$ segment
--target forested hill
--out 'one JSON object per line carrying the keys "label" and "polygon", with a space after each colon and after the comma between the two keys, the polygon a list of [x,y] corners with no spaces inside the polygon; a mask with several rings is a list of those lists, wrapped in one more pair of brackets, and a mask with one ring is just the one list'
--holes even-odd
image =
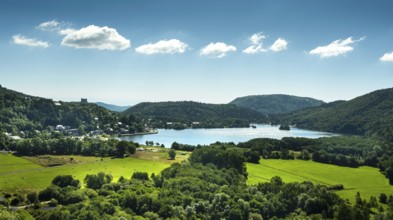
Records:
{"label": "forested hill", "polygon": [[147,120],[150,118],[155,127],[169,127],[173,128],[196,127],[203,127],[207,128],[212,127],[247,127],[252,122],[266,122],[266,117],[262,114],[253,110],[230,104],[209,104],[186,101],[180,102],[158,102],[154,103],[148,102],[138,104],[123,112],[125,114],[133,114]]}
{"label": "forested hill", "polygon": [[93,104],[76,102],[56,102],[50,99],[43,98],[26,95],[15,91],[4,88],[0,86],[0,131],[16,134],[20,131],[42,130],[47,128],[49,126],[55,126],[59,125],[68,126],[71,128],[79,128],[88,131],[95,129],[109,123],[116,122],[119,115],[106,109]]}
{"label": "forested hill", "polygon": [[120,112],[122,112],[126,110],[132,106],[121,106],[109,104],[101,102],[95,102],[96,105],[103,107],[111,111]]}
{"label": "forested hill", "polygon": [[335,132],[341,133],[356,134],[381,137],[388,140],[393,141],[393,88],[388,89],[378,90],[356,98],[349,101],[339,101],[322,105],[318,107],[310,108],[287,114],[280,116],[279,122],[284,122],[297,125],[297,127],[311,129]]}
{"label": "forested hill", "polygon": [[249,108],[257,111],[267,115],[285,113],[292,112],[301,109],[318,106],[324,104],[323,101],[311,98],[277,94],[278,95],[255,95],[236,98],[236,99],[230,102],[230,104],[234,104],[243,107]]}

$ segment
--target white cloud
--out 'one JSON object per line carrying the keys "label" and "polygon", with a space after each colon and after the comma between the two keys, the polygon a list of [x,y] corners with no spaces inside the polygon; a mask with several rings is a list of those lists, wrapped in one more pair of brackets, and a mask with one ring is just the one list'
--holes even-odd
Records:
{"label": "white cloud", "polygon": [[41,41],[34,39],[26,38],[25,36],[18,34],[20,35],[15,35],[11,38],[13,38],[13,43],[19,45],[23,45],[33,47],[40,47],[45,48],[49,47],[49,43],[47,42]]}
{"label": "white cloud", "polygon": [[262,52],[266,52],[267,50],[262,47],[262,45],[253,45],[251,46],[250,46],[243,50],[242,52],[248,54],[254,54]]}
{"label": "white cloud", "polygon": [[155,43],[151,43],[140,46],[135,49],[138,53],[146,54],[150,55],[151,54],[169,54],[180,53],[184,53],[188,47],[189,46],[185,43],[179,40],[175,39],[172,39],[168,40],[161,40]]}
{"label": "white cloud", "polygon": [[262,43],[261,41],[267,37],[265,36],[261,33],[256,33],[252,35],[249,39],[250,43],[253,45],[257,45]]}
{"label": "white cloud", "polygon": [[130,47],[131,44],[130,41],[119,34],[116,29],[110,28],[106,26],[102,27],[97,26],[93,25],[89,25],[89,26],[76,30],[69,29],[60,33],[66,35],[63,39],[61,43],[62,45],[77,48],[83,48],[105,50],[124,50]]}
{"label": "white cloud", "polygon": [[381,61],[388,62],[393,62],[393,52],[389,52],[391,53],[385,53],[382,57],[381,56],[379,60]]}
{"label": "white cloud", "polygon": [[285,39],[281,38],[278,38],[273,44],[270,48],[270,50],[275,51],[273,52],[278,52],[284,50],[288,49],[287,48],[288,43]]}
{"label": "white cloud", "polygon": [[59,22],[55,20],[50,21],[44,22],[37,26],[36,28],[42,31],[58,32],[57,33],[57,34],[62,35],[68,35],[76,31],[78,31],[70,27],[72,24],[68,22]]}
{"label": "white cloud", "polygon": [[268,50],[264,48],[263,48],[262,44],[262,40],[266,38],[267,37],[261,34],[263,33],[256,33],[249,37],[250,46],[243,50],[242,52],[248,54],[254,54],[262,52],[266,52]]}
{"label": "white cloud", "polygon": [[228,52],[234,52],[236,51],[236,47],[232,45],[228,45],[224,43],[220,42],[216,42],[218,43],[211,43],[208,45],[201,49],[200,54],[202,56],[207,56],[211,58],[222,58],[226,56]]}
{"label": "white cloud", "polygon": [[320,46],[310,51],[309,54],[315,55],[319,55],[321,58],[325,58],[329,57],[342,55],[347,53],[353,50],[354,49],[353,44],[354,44],[365,39],[365,37],[363,37],[358,40],[354,40],[350,37],[344,40],[339,39],[334,41],[328,45],[324,46]]}
{"label": "white cloud", "polygon": [[[250,46],[243,50],[242,52],[246,54],[255,54],[268,51],[268,49],[263,47],[263,45],[262,41],[267,38],[266,36],[261,33],[255,33],[248,39],[249,41]],[[275,52],[277,52],[288,49],[287,48],[288,43],[285,39],[281,38],[278,38],[269,49]]]}
{"label": "white cloud", "polygon": [[42,31],[45,31],[56,32],[60,35],[68,35],[76,31],[78,31],[70,27],[72,24],[68,22],[59,22],[55,20],[50,21],[44,22],[37,26],[36,28]]}
{"label": "white cloud", "polygon": [[57,20],[54,20],[50,21],[44,22],[37,26],[37,30],[38,29],[45,31],[51,31],[55,29],[58,29],[61,24],[62,23],[55,21]]}
{"label": "white cloud", "polygon": [[76,31],[78,30],[76,30],[71,28],[68,28],[59,30],[58,31],[57,33],[61,35],[68,35]]}

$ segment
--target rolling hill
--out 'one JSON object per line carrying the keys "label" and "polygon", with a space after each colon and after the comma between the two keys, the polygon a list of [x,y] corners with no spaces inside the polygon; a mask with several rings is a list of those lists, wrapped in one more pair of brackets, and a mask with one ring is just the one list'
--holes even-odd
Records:
{"label": "rolling hill", "polygon": [[122,112],[126,110],[132,106],[121,106],[109,104],[101,102],[95,102],[96,105],[97,103],[97,105],[107,109],[111,111],[118,112]]}
{"label": "rolling hill", "polygon": [[248,127],[250,122],[266,122],[266,116],[253,110],[230,104],[208,104],[189,101],[183,101],[181,102],[158,102],[154,103],[150,102],[141,103],[130,108],[122,113],[125,114],[132,114],[143,119],[148,120],[150,119],[154,126],[160,128],[164,128],[170,125],[172,126],[181,124],[186,126],[181,126],[178,128],[190,127],[188,126],[199,127],[203,127],[207,128],[212,127]]}
{"label": "rolling hill", "polygon": [[96,129],[97,125],[101,127],[106,124],[117,122],[120,115],[104,108],[91,103],[71,102],[54,101],[50,99],[32,96],[4,88],[0,86],[0,127],[1,131],[15,134],[21,131],[41,130],[45,129],[49,126],[63,125],[72,128],[78,128],[81,126],[86,131],[90,131]]}
{"label": "rolling hill", "polygon": [[393,88],[374,91],[370,93],[353,99],[349,101],[339,101],[326,104],[316,107],[309,108],[286,114],[280,115],[279,117],[278,123],[283,123],[296,124],[297,127],[303,128],[350,134],[354,134],[381,137],[387,140],[393,141]]}
{"label": "rolling hill", "polygon": [[276,94],[278,95],[256,95],[241,97],[237,98],[228,104],[234,104],[243,107],[252,109],[267,115],[285,113],[287,113],[306,108],[318,106],[324,104],[324,102],[320,100],[315,99],[306,97],[300,97],[288,95]]}

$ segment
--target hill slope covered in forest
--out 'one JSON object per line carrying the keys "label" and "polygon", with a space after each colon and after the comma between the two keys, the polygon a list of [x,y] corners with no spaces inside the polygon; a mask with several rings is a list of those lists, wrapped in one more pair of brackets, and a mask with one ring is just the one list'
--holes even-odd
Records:
{"label": "hill slope covered in forest", "polygon": [[172,123],[196,127],[203,127],[207,128],[212,127],[247,127],[252,122],[267,122],[266,117],[262,114],[253,110],[230,104],[209,104],[187,101],[183,101],[181,102],[155,102],[157,103],[147,102],[138,104],[123,112],[125,114],[133,114],[143,119],[152,121],[156,127],[166,127],[167,125]]}
{"label": "hill slope covered in forest", "polygon": [[285,113],[287,113],[306,108],[318,106],[324,104],[324,102],[320,100],[315,99],[306,97],[302,97],[287,95],[283,95],[280,94],[276,95],[254,95],[236,98],[236,99],[230,102],[230,104],[234,104],[243,107],[252,109],[267,115]]}
{"label": "hill slope covered in forest", "polygon": [[375,91],[353,99],[349,101],[338,101],[326,104],[320,106],[297,111],[279,116],[278,123],[284,123],[295,124],[297,127],[311,129],[350,134],[356,134],[381,137],[388,140],[393,141],[393,88]]}
{"label": "hill slope covered in forest", "polygon": [[70,102],[54,101],[50,99],[32,96],[4,88],[0,86],[0,128],[2,132],[15,133],[22,131],[41,130],[45,129],[49,126],[55,126],[59,125],[68,126],[71,128],[78,128],[82,127],[86,131],[90,131],[96,129],[98,125],[101,129],[106,124],[117,122],[119,120],[120,115],[97,105],[92,103]]}

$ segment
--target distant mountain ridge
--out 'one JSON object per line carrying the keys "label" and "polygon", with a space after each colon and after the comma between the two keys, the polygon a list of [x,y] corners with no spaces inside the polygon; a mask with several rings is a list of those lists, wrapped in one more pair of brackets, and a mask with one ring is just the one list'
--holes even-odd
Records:
{"label": "distant mountain ridge", "polygon": [[122,113],[124,114],[133,114],[136,116],[146,120],[152,120],[155,124],[156,127],[165,127],[169,123],[176,123],[187,124],[188,126],[199,127],[246,127],[252,122],[267,122],[266,116],[256,111],[231,104],[210,104],[187,101],[180,101],[178,102],[146,102],[135,105]]}
{"label": "distant mountain ridge", "polygon": [[271,95],[254,95],[242,97],[237,98],[228,104],[234,104],[243,107],[255,110],[262,113],[267,115],[276,114],[287,113],[291,112],[310,107],[313,107],[321,105],[325,103],[323,101],[307,97],[301,97],[288,95],[278,94]]}
{"label": "distant mountain ridge", "polygon": [[102,102],[95,102],[96,105],[97,103],[97,105],[105,108],[111,111],[120,112],[122,112],[126,110],[132,106],[121,106],[110,104],[109,104]]}
{"label": "distant mountain ridge", "polygon": [[349,101],[338,101],[322,105],[318,107],[314,107],[278,116],[278,123],[283,123],[296,124],[296,126],[302,128],[326,131],[350,134],[355,134],[380,137],[393,142],[393,88],[389,88],[375,91],[353,99]]}

